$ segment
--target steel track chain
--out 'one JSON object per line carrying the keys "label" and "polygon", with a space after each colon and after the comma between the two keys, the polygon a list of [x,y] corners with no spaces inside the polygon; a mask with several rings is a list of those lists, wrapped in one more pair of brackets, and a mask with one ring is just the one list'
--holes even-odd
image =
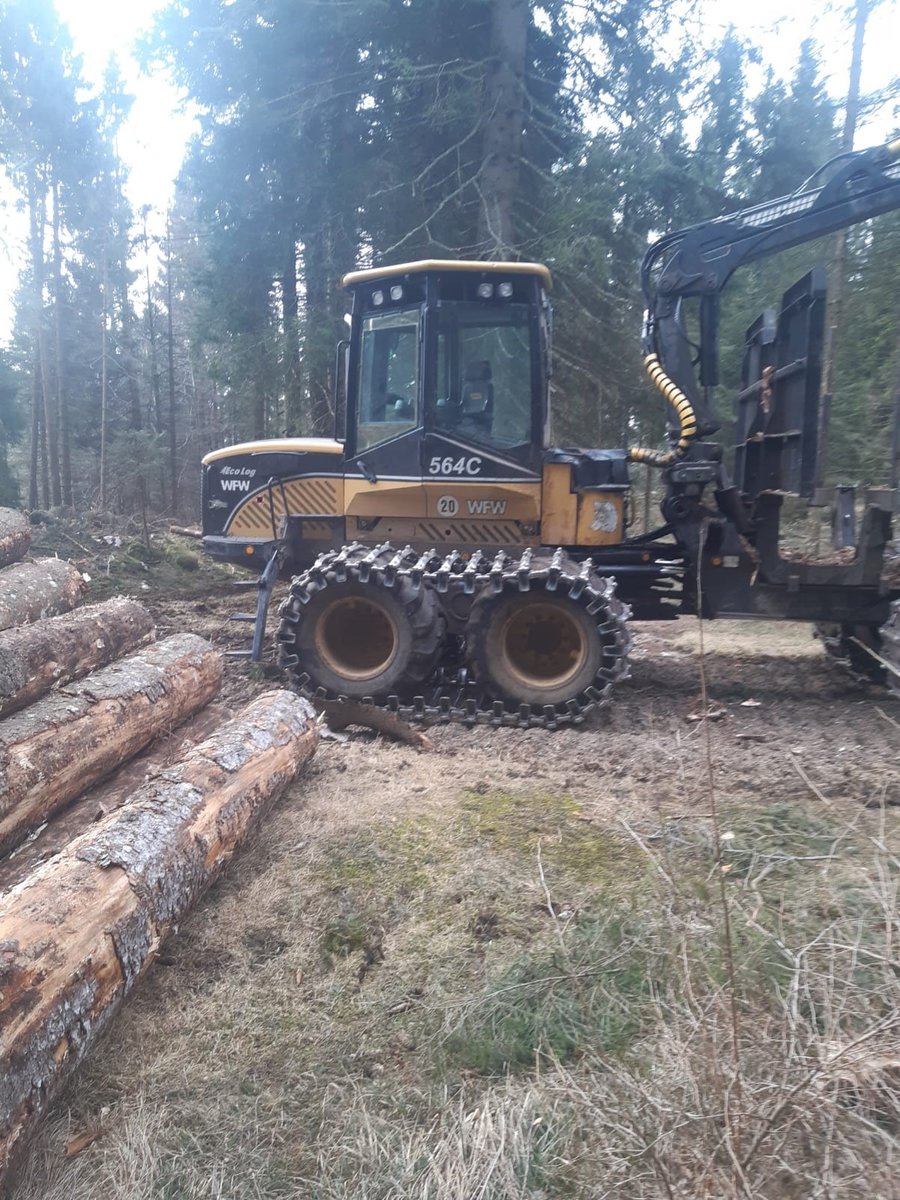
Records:
{"label": "steel track chain", "polygon": [[[489,696],[466,676],[465,670],[452,671],[440,664],[421,692],[410,701],[393,694],[378,705],[404,720],[433,724],[460,723],[470,726],[482,724],[503,727],[554,729],[582,723],[588,714],[610,702],[612,686],[628,676],[628,656],[632,641],[627,625],[631,609],[615,597],[615,580],[596,575],[590,558],[576,563],[561,548],[547,556],[526,548],[515,558],[502,549],[492,556],[476,550],[468,558],[455,551],[441,555],[433,549],[420,554],[408,546],[398,549],[386,542],[374,547],[357,542],[321,554],[310,568],[293,579],[288,596],[279,608],[279,662],[290,675],[295,689],[312,701],[342,701],[350,698],[315,687],[295,652],[296,632],[304,608],[315,594],[333,583],[345,582],[352,574],[363,583],[372,581],[391,589],[401,575],[416,588],[431,586],[442,596],[457,591],[472,597],[509,591],[528,592],[534,587],[566,596],[580,604],[595,620],[603,648],[602,662],[591,685],[563,704],[538,706],[526,703],[512,707]],[[363,697],[362,703],[376,703],[371,697]]]}

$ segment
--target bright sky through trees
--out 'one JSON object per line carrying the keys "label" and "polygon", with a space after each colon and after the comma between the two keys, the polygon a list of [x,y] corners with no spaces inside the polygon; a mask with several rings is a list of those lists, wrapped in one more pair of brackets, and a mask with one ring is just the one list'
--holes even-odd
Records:
{"label": "bright sky through trees", "polygon": [[[141,76],[130,52],[135,39],[149,28],[155,12],[164,5],[160,0],[56,0],[57,11],[70,28],[78,51],[84,57],[85,77],[100,80],[109,55],[117,55],[126,81],[136,98],[120,149],[131,171],[130,198],[135,205],[165,206],[192,125],[190,117],[178,111],[178,98],[166,78]],[[823,4],[809,0],[786,6],[782,0],[756,0],[749,5],[741,0],[704,0],[699,28],[713,42],[731,24],[758,42],[769,57],[764,63],[783,76],[791,71],[800,41],[811,33],[820,45],[824,72],[836,97],[845,89],[851,40],[847,25],[835,14],[823,14]],[[871,16],[865,54],[863,87],[866,91],[887,87],[896,68],[896,30],[900,15],[897,4],[890,0]],[[870,140],[875,141],[891,133],[890,123],[899,115],[887,113],[871,127]]]}
{"label": "bright sky through trees", "polygon": [[[133,55],[134,42],[149,29],[155,13],[164,6],[164,0],[55,0],[57,11],[70,28],[77,52],[83,56],[85,78],[99,86],[109,57],[116,56],[125,83],[135,100],[118,145],[129,172],[127,192],[136,211],[146,205],[161,213],[171,199],[173,182],[194,124],[189,112],[182,111],[178,94],[165,75],[142,76]],[[762,47],[765,59],[757,68],[760,83],[768,65],[779,75],[787,76],[793,68],[800,42],[811,33],[820,47],[823,70],[833,95],[840,98],[846,86],[850,45],[849,20],[834,12],[823,12],[822,3],[804,0],[786,7],[782,0],[707,0],[700,6],[695,37],[713,44],[731,24]],[[869,20],[863,75],[863,89],[867,92],[888,88],[897,68],[894,52],[898,7],[896,0],[885,0]],[[24,228],[7,209],[6,236],[0,248],[0,337],[9,329],[11,296]],[[871,144],[889,136],[900,124],[900,98],[896,97],[871,120],[863,122],[857,145]]]}

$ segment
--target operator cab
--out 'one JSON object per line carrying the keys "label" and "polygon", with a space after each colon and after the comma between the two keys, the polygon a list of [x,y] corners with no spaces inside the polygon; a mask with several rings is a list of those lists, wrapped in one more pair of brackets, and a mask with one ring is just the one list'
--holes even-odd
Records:
{"label": "operator cab", "polygon": [[344,277],[343,284],[352,294],[351,332],[346,375],[347,409],[345,459],[379,476],[428,475],[430,462],[452,460],[443,475],[471,473],[472,458],[458,452],[471,447],[493,475],[528,476],[539,474],[547,420],[550,340],[549,271],[540,264],[518,263],[425,261],[386,268],[357,271]]}

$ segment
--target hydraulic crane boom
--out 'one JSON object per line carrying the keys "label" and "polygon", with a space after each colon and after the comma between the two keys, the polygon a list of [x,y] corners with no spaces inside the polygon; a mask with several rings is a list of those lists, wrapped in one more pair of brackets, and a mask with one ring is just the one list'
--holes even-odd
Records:
{"label": "hydraulic crane boom", "polygon": [[[672,402],[678,416],[682,441],[709,435],[719,427],[710,398],[718,380],[718,352],[719,297],[734,271],[743,265],[900,207],[900,142],[899,138],[876,148],[837,156],[822,167],[796,193],[665,235],[648,250],[641,267],[641,284],[645,302],[643,346],[648,368],[658,389]],[[699,298],[699,344],[693,345],[685,329],[683,301]],[[685,424],[687,405],[678,403],[679,394],[693,409],[693,430]],[[830,170],[830,177],[820,186],[809,186]]]}

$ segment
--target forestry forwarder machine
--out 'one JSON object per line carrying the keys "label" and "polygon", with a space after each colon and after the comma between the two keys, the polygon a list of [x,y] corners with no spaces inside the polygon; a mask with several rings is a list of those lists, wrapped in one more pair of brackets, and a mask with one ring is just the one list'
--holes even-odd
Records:
{"label": "forestry forwarder machine", "polygon": [[[269,599],[278,576],[294,576],[280,611],[280,660],[295,687],[315,701],[362,701],[385,707],[406,719],[552,728],[581,721],[627,673],[628,616],[654,621],[684,614],[800,620],[819,623],[829,649],[896,678],[900,669],[900,585],[885,582],[884,553],[900,503],[898,487],[869,489],[856,546],[823,562],[793,560],[779,551],[779,514],[786,494],[817,502],[821,362],[825,316],[823,272],[818,267],[786,292],[778,315],[767,311],[748,329],[738,410],[733,483],[726,471],[710,397],[717,382],[718,303],[721,291],[737,267],[900,206],[900,139],[873,150],[840,155],[792,195],[664,236],[646,253],[641,276],[646,305],[643,347],[647,372],[669,406],[668,450],[551,448],[547,441],[551,326],[549,269],[527,262],[426,261],[354,271],[342,279],[352,298],[349,341],[337,349],[346,409],[344,437],[310,438],[259,441],[213,451],[202,460],[203,545],[211,556],[257,570],[258,611],[238,616],[255,624],[252,659],[261,654]],[[628,537],[629,461],[658,467],[666,484],[660,529]],[[852,495],[840,489],[839,528],[853,523]]]}

